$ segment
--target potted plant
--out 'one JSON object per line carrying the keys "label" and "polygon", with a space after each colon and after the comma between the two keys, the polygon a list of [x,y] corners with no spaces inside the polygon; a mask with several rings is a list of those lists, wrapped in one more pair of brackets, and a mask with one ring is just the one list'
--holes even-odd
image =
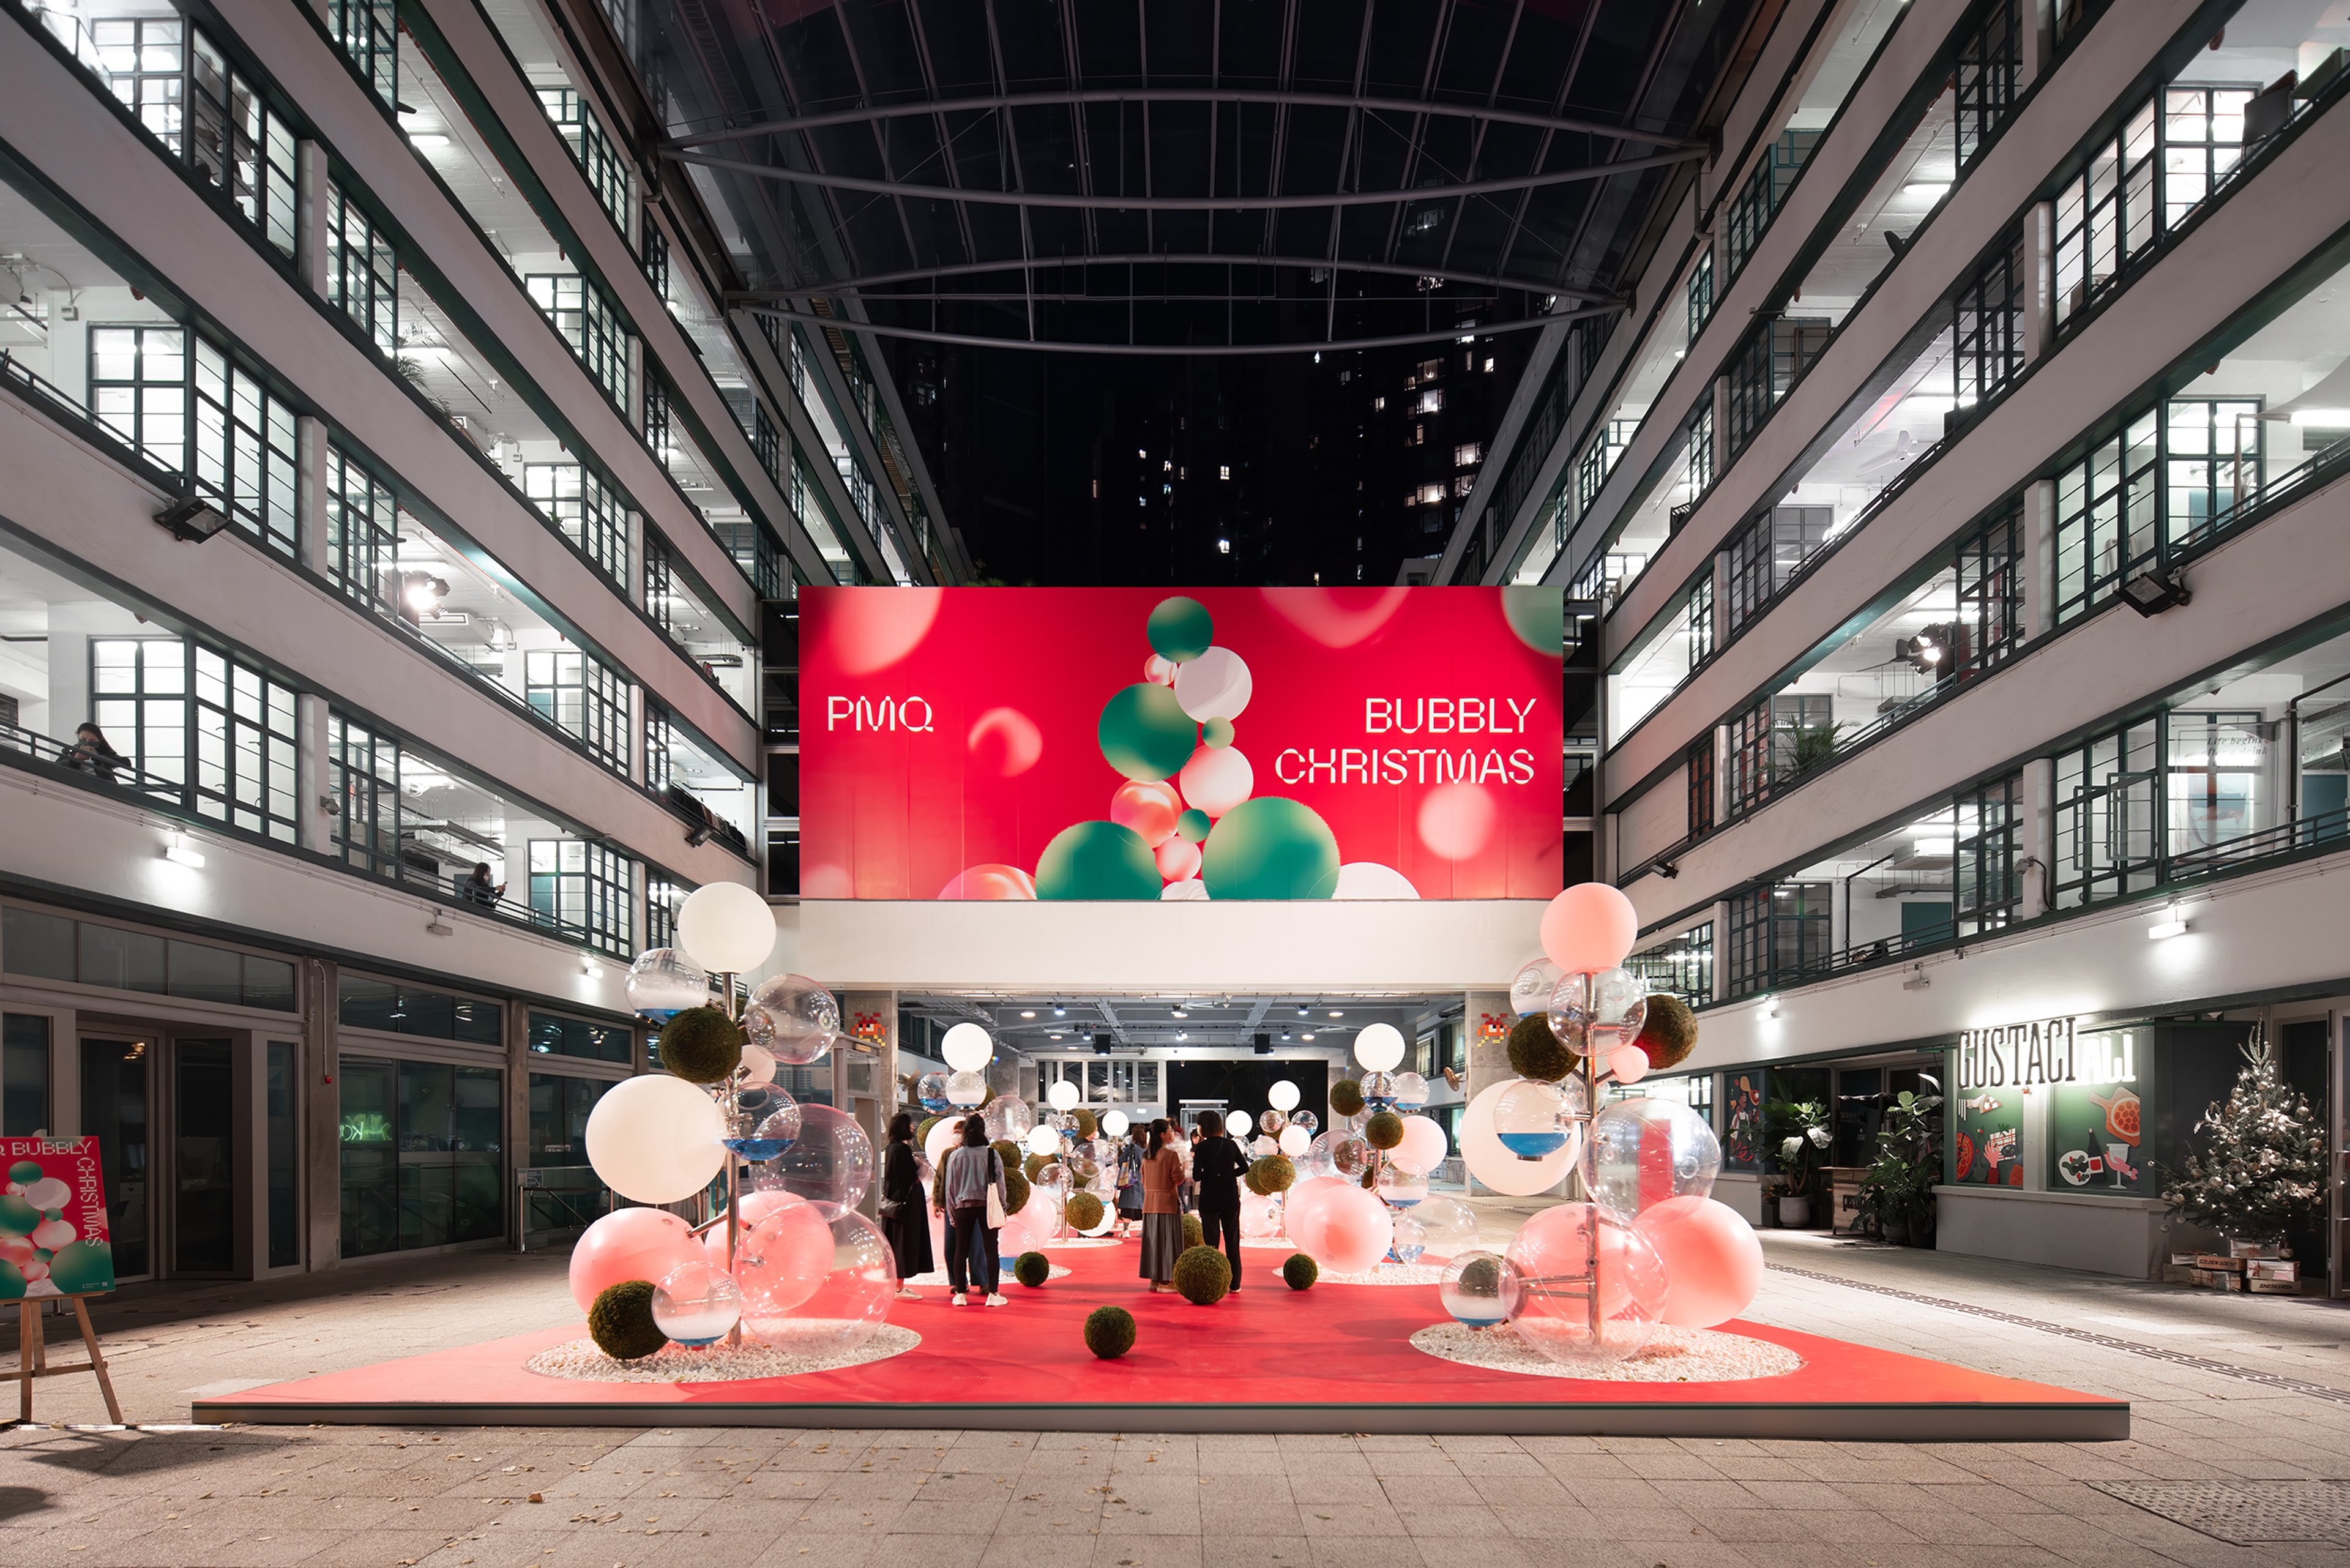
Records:
{"label": "potted plant", "polygon": [[[1875,1157],[1861,1181],[1856,1202],[1864,1220],[1873,1222],[1882,1240],[1896,1244],[1928,1245],[1934,1229],[1933,1189],[1939,1176],[1939,1113],[1944,1100],[1939,1094],[1903,1090],[1888,1098],[1882,1112]],[[1920,1084],[1930,1090],[1939,1090],[1939,1081],[1921,1074]]]}
{"label": "potted plant", "polygon": [[1778,1200],[1779,1222],[1784,1228],[1803,1229],[1811,1223],[1811,1199],[1820,1187],[1820,1173],[1832,1142],[1829,1115],[1824,1101],[1812,1100],[1794,1102],[1773,1102],[1769,1107],[1770,1121],[1777,1142],[1778,1165],[1786,1187]]}

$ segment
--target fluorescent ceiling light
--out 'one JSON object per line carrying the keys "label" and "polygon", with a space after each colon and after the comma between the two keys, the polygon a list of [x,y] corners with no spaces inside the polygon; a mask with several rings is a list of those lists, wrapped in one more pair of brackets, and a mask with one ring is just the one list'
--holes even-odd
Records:
{"label": "fluorescent ceiling light", "polygon": [[2150,925],[2146,932],[2150,940],[2158,940],[2185,934],[2189,928],[2180,907],[2175,904],[2166,908],[2164,911],[2165,919]]}
{"label": "fluorescent ceiling light", "polygon": [[2350,427],[2350,408],[2331,408],[2316,407],[2297,409],[2291,413],[2291,422],[2296,426]]}
{"label": "fluorescent ceiling light", "polygon": [[1955,849],[1955,839],[1949,837],[1922,837],[1913,840],[1912,854],[1918,856],[1951,856]]}
{"label": "fluorescent ceiling light", "polygon": [[203,868],[206,863],[204,856],[194,848],[184,834],[173,833],[165,851],[165,857],[172,862],[193,868]]}
{"label": "fluorescent ceiling light", "polygon": [[1907,183],[1902,190],[1902,193],[1908,196],[1938,199],[1948,192],[1951,187],[1949,182],[1924,181]]}
{"label": "fluorescent ceiling light", "polygon": [[437,150],[450,145],[450,139],[444,135],[434,133],[412,133],[410,137],[411,143],[421,150]]}

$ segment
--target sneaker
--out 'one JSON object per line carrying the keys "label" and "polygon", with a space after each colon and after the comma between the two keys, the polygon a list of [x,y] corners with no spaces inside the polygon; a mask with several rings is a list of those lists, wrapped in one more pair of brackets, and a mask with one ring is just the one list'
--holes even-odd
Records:
{"label": "sneaker", "polygon": [[951,1296],[951,1304],[954,1306],[964,1306],[968,1304],[968,1294],[962,1292],[956,1292]]}
{"label": "sneaker", "polygon": [[910,1288],[902,1288],[898,1293],[898,1298],[903,1300],[919,1300],[923,1299],[920,1293]]}
{"label": "sneaker", "polygon": [[985,1299],[985,1304],[989,1306],[1001,1306],[1008,1304],[1008,1299],[999,1293],[989,1294]]}

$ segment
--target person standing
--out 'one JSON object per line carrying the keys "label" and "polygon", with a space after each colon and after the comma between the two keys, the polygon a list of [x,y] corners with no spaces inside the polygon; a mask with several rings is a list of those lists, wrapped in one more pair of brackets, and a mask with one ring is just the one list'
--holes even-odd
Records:
{"label": "person standing", "polygon": [[1183,1228],[1176,1193],[1185,1176],[1174,1130],[1168,1118],[1155,1118],[1149,1126],[1146,1157],[1141,1163],[1142,1190],[1142,1238],[1139,1273],[1150,1282],[1154,1294],[1171,1291],[1174,1265],[1183,1247]]}
{"label": "person standing", "polygon": [[69,769],[92,774],[108,783],[115,782],[116,768],[130,765],[108,742],[99,727],[93,722],[85,722],[77,727],[74,743],[61,750],[57,760]]}
{"label": "person standing", "polygon": [[989,1145],[982,1116],[973,1113],[963,1118],[961,1145],[949,1150],[944,1161],[944,1185],[950,1231],[948,1267],[952,1305],[966,1305],[971,1286],[984,1284],[988,1306],[1009,1304],[1001,1292],[997,1227],[991,1224],[988,1202],[991,1191],[1008,1214],[1008,1185],[1001,1155]]}
{"label": "person standing", "polygon": [[1221,1114],[1209,1110],[1199,1117],[1202,1136],[1194,1148],[1191,1175],[1197,1190],[1197,1203],[1204,1246],[1223,1248],[1231,1265],[1231,1290],[1236,1293],[1241,1288],[1240,1179],[1248,1164],[1234,1140],[1226,1135]]}
{"label": "person standing", "polygon": [[1146,1154],[1147,1127],[1136,1127],[1118,1147],[1117,1154],[1117,1181],[1118,1236],[1122,1239],[1139,1227],[1143,1215],[1142,1164]]}
{"label": "person standing", "polygon": [[928,1220],[928,1201],[919,1159],[912,1146],[913,1120],[910,1113],[900,1112],[890,1122],[884,1161],[880,1207],[883,1232],[892,1252],[900,1299],[920,1300],[921,1294],[909,1286],[907,1281],[934,1269]]}

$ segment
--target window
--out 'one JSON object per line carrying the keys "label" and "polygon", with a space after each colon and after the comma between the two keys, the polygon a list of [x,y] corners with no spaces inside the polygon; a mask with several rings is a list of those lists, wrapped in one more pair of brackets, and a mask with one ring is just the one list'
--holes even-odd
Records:
{"label": "window", "polygon": [[2161,880],[2161,723],[2150,719],[2095,737],[2055,758],[2056,845],[2055,905],[2069,909],[2154,888]]}
{"label": "window", "polygon": [[91,326],[88,335],[88,379],[90,408],[99,421],[146,459],[171,472],[185,471],[188,422],[187,329],[175,326]]}
{"label": "window", "polygon": [[1772,705],[1768,699],[1733,717],[1729,725],[1725,799],[1728,815],[1733,818],[1770,798],[1772,779]]}
{"label": "window", "polygon": [[1710,732],[1688,749],[1685,759],[1687,794],[1687,837],[1693,841],[1709,835],[1715,827],[1715,762],[1713,735]]}
{"label": "window", "polygon": [[1825,545],[1834,518],[1833,506],[1780,505],[1749,522],[1732,539],[1725,553],[1728,593],[1728,628],[1733,632],[1766,607]]}
{"label": "window", "polygon": [[671,431],[671,400],[667,387],[658,375],[649,374],[645,381],[643,407],[643,434],[648,446],[665,469],[672,467],[677,456]]}
{"label": "window", "polygon": [[618,494],[595,473],[578,463],[528,463],[525,465],[525,493],[563,536],[619,583],[629,579],[629,514]]}
{"label": "window", "polygon": [[2267,749],[2260,712],[2254,711],[2179,711],[2166,715],[2168,854],[2184,857],[2253,832]]}
{"label": "window", "polygon": [[1953,831],[1953,936],[1976,937],[2004,927],[2011,922],[2022,891],[2015,863],[2022,822],[2020,774],[2012,774],[1954,796],[1950,808]]}
{"label": "window", "polygon": [[2127,263],[2156,238],[2158,140],[2154,102],[2150,99],[2128,118],[2115,137],[2092,150],[2081,172],[2064,186],[2057,195],[2054,248],[2055,266],[2054,316],[2060,331],[2117,278]]}
{"label": "window", "polygon": [[671,758],[673,735],[670,712],[659,703],[648,700],[645,704],[644,723],[646,750],[645,760],[645,782],[648,788],[657,793],[667,792],[673,783]]}
{"label": "window", "polygon": [[341,1256],[354,1257],[494,1239],[504,1233],[503,1161],[504,1074],[495,1068],[348,1057],[342,1062],[339,1106]]}
{"label": "window", "polygon": [[177,638],[92,639],[89,642],[91,716],[114,746],[141,774],[156,782],[183,786],[186,781],[188,710],[187,645]]}
{"label": "window", "polygon": [[342,1027],[500,1047],[504,1040],[504,1008],[500,1003],[345,971],[338,977],[338,1019]]}
{"label": "window", "polygon": [[219,504],[234,526],[259,544],[287,558],[298,557],[298,459],[295,412],[213,344],[198,337],[193,361],[195,483]]}
{"label": "window", "polygon": [[640,260],[642,270],[659,297],[673,309],[672,293],[672,263],[669,243],[664,233],[649,217],[643,227]]}
{"label": "window", "polygon": [[1700,256],[1686,283],[1687,337],[1692,345],[1710,320],[1714,307],[1714,265],[1713,252],[1710,246]]}
{"label": "window", "polygon": [[1734,280],[1748,262],[1824,132],[1819,130],[1789,130],[1769,147],[1730,202],[1725,231],[1729,275]]}
{"label": "window", "polygon": [[2005,659],[2023,637],[2022,613],[2024,529],[2020,499],[1998,517],[1961,539],[1954,556],[1958,616],[1949,657],[1936,670],[1942,680],[1959,679]]}
{"label": "window", "polygon": [[396,0],[327,0],[328,28],[336,42],[388,110],[399,108],[397,53],[398,26]]}
{"label": "window", "polygon": [[625,237],[629,230],[629,182],[628,169],[578,92],[569,88],[541,88],[536,90],[540,101],[600,203]]}
{"label": "window", "polygon": [[1729,369],[1728,408],[1731,450],[1742,452],[1810,363],[1823,351],[1834,328],[1826,318],[1779,317],[1758,325],[1734,357]]}
{"label": "window", "polygon": [[218,48],[199,30],[193,30],[189,104],[192,119],[188,161],[199,177],[223,193],[231,206],[286,258],[295,257],[296,240],[296,174],[295,137],[286,123],[269,107],[254,84],[230,67]]}
{"label": "window", "polygon": [[1831,883],[1777,883],[1730,898],[1730,994],[1744,995],[1796,981],[1826,961],[1832,943]]}
{"label": "window", "polygon": [[1627,956],[1622,966],[1647,981],[1650,992],[1674,994],[1693,1006],[1701,1006],[1712,1001],[1713,961],[1713,925],[1710,920],[1692,929],[1657,948]]}
{"label": "window", "polygon": [[675,946],[677,909],[689,890],[686,886],[671,877],[657,873],[649,877],[647,889],[645,945],[650,948]]}
{"label": "window", "polygon": [[400,775],[401,753],[399,742],[358,725],[338,713],[329,713],[327,750],[328,794],[336,805],[330,836],[336,853],[346,863],[374,875],[396,878],[402,874],[402,845]]}
{"label": "window", "polygon": [[2150,410],[2104,441],[2057,476],[2055,618],[2060,624],[2079,618],[2110,600],[2133,569],[2155,558],[2158,535],[2158,417]]}
{"label": "window", "polygon": [[1456,446],[1453,458],[1454,466],[1465,468],[1477,466],[1482,461],[1483,451],[1482,443],[1471,442]]}
{"label": "window", "polygon": [[532,839],[528,846],[530,900],[534,912],[565,926],[588,932],[595,945],[622,959],[632,958],[633,861],[604,846],[569,839]]}
{"label": "window", "polygon": [[1714,419],[1712,404],[1710,400],[1701,404],[1689,422],[1685,451],[1683,483],[1688,492],[1688,501],[1693,503],[1710,488],[1714,476]]}
{"label": "window", "polygon": [[2020,93],[2022,82],[2022,36],[2017,0],[1982,0],[1961,25],[1954,79],[1959,165],[1962,170],[1973,161],[2004,122]]}
{"label": "window", "polygon": [[[294,965],[286,961],[12,907],[0,911],[0,943],[9,973],[288,1012],[297,1012]],[[0,1064],[0,1083],[14,1103],[17,1060],[12,1055]],[[6,1137],[31,1131],[10,1121]]]}
{"label": "window", "polygon": [[629,746],[624,721],[629,702],[620,679],[595,658],[577,649],[530,649],[525,652],[525,699],[531,710],[585,743],[609,768],[625,775],[629,767]]}
{"label": "window", "polygon": [[2250,88],[2174,84],[2163,90],[2163,117],[2159,130],[2162,145],[2163,223],[2166,229],[2175,227],[2235,169],[2242,156],[2244,109],[2253,94]]}
{"label": "window", "polygon": [[534,1011],[528,1014],[529,1049],[535,1054],[565,1055],[626,1064],[632,1057],[632,1031],[628,1026],[597,1023]]}
{"label": "window", "polygon": [[2166,404],[2163,434],[2163,515],[2167,544],[2200,536],[2243,497],[2259,489],[2262,479],[2262,404],[2258,399],[2174,400]]}
{"label": "window", "polygon": [[524,281],[532,300],[615,404],[625,409],[630,400],[629,339],[617,308],[597,285],[579,275],[528,275]]}
{"label": "window", "polygon": [[1220,465],[1219,477],[1221,481],[1230,481],[1232,477],[1232,471],[1230,465]]}
{"label": "window", "polygon": [[397,324],[398,265],[393,245],[359,205],[348,200],[339,184],[330,182],[328,203],[328,294],[329,302],[340,307],[379,350],[390,355],[398,350]]}
{"label": "window", "polygon": [[597,1102],[614,1086],[613,1081],[541,1073],[528,1074],[529,1116],[527,1165],[552,1168],[537,1187],[523,1190],[525,1231],[580,1230],[601,1217],[611,1206],[609,1192],[588,1164],[584,1148],[585,1127]]}
{"label": "window", "polygon": [[38,1014],[8,1014],[0,1020],[0,1137],[21,1137],[46,1132],[49,1128],[50,1018]]}
{"label": "window", "polygon": [[1430,388],[1420,392],[1413,406],[1412,411],[1419,414],[1432,414],[1441,411],[1443,405],[1443,393],[1441,388]]}
{"label": "window", "polygon": [[180,16],[99,19],[90,24],[99,69],[115,97],[132,111],[142,126],[177,156],[184,151],[185,38],[188,24]]}
{"label": "window", "polygon": [[1954,389],[1957,407],[1963,410],[1990,400],[2021,375],[2024,367],[2022,314],[2025,288],[2022,240],[2020,231],[1962,283],[1954,301]]}
{"label": "window", "polygon": [[234,658],[197,645],[192,650],[194,670],[193,747],[196,765],[193,784],[195,810],[238,828],[288,843],[297,840],[298,753],[296,694],[292,689]]}
{"label": "window", "polygon": [[328,576],[345,595],[382,613],[390,614],[391,593],[388,580],[396,558],[398,541],[398,504],[391,486],[368,472],[336,445],[329,443],[325,478]]}
{"label": "window", "polygon": [[1692,671],[1711,658],[1715,649],[1715,587],[1711,566],[1691,583],[1686,611],[1689,639],[1689,664]]}

